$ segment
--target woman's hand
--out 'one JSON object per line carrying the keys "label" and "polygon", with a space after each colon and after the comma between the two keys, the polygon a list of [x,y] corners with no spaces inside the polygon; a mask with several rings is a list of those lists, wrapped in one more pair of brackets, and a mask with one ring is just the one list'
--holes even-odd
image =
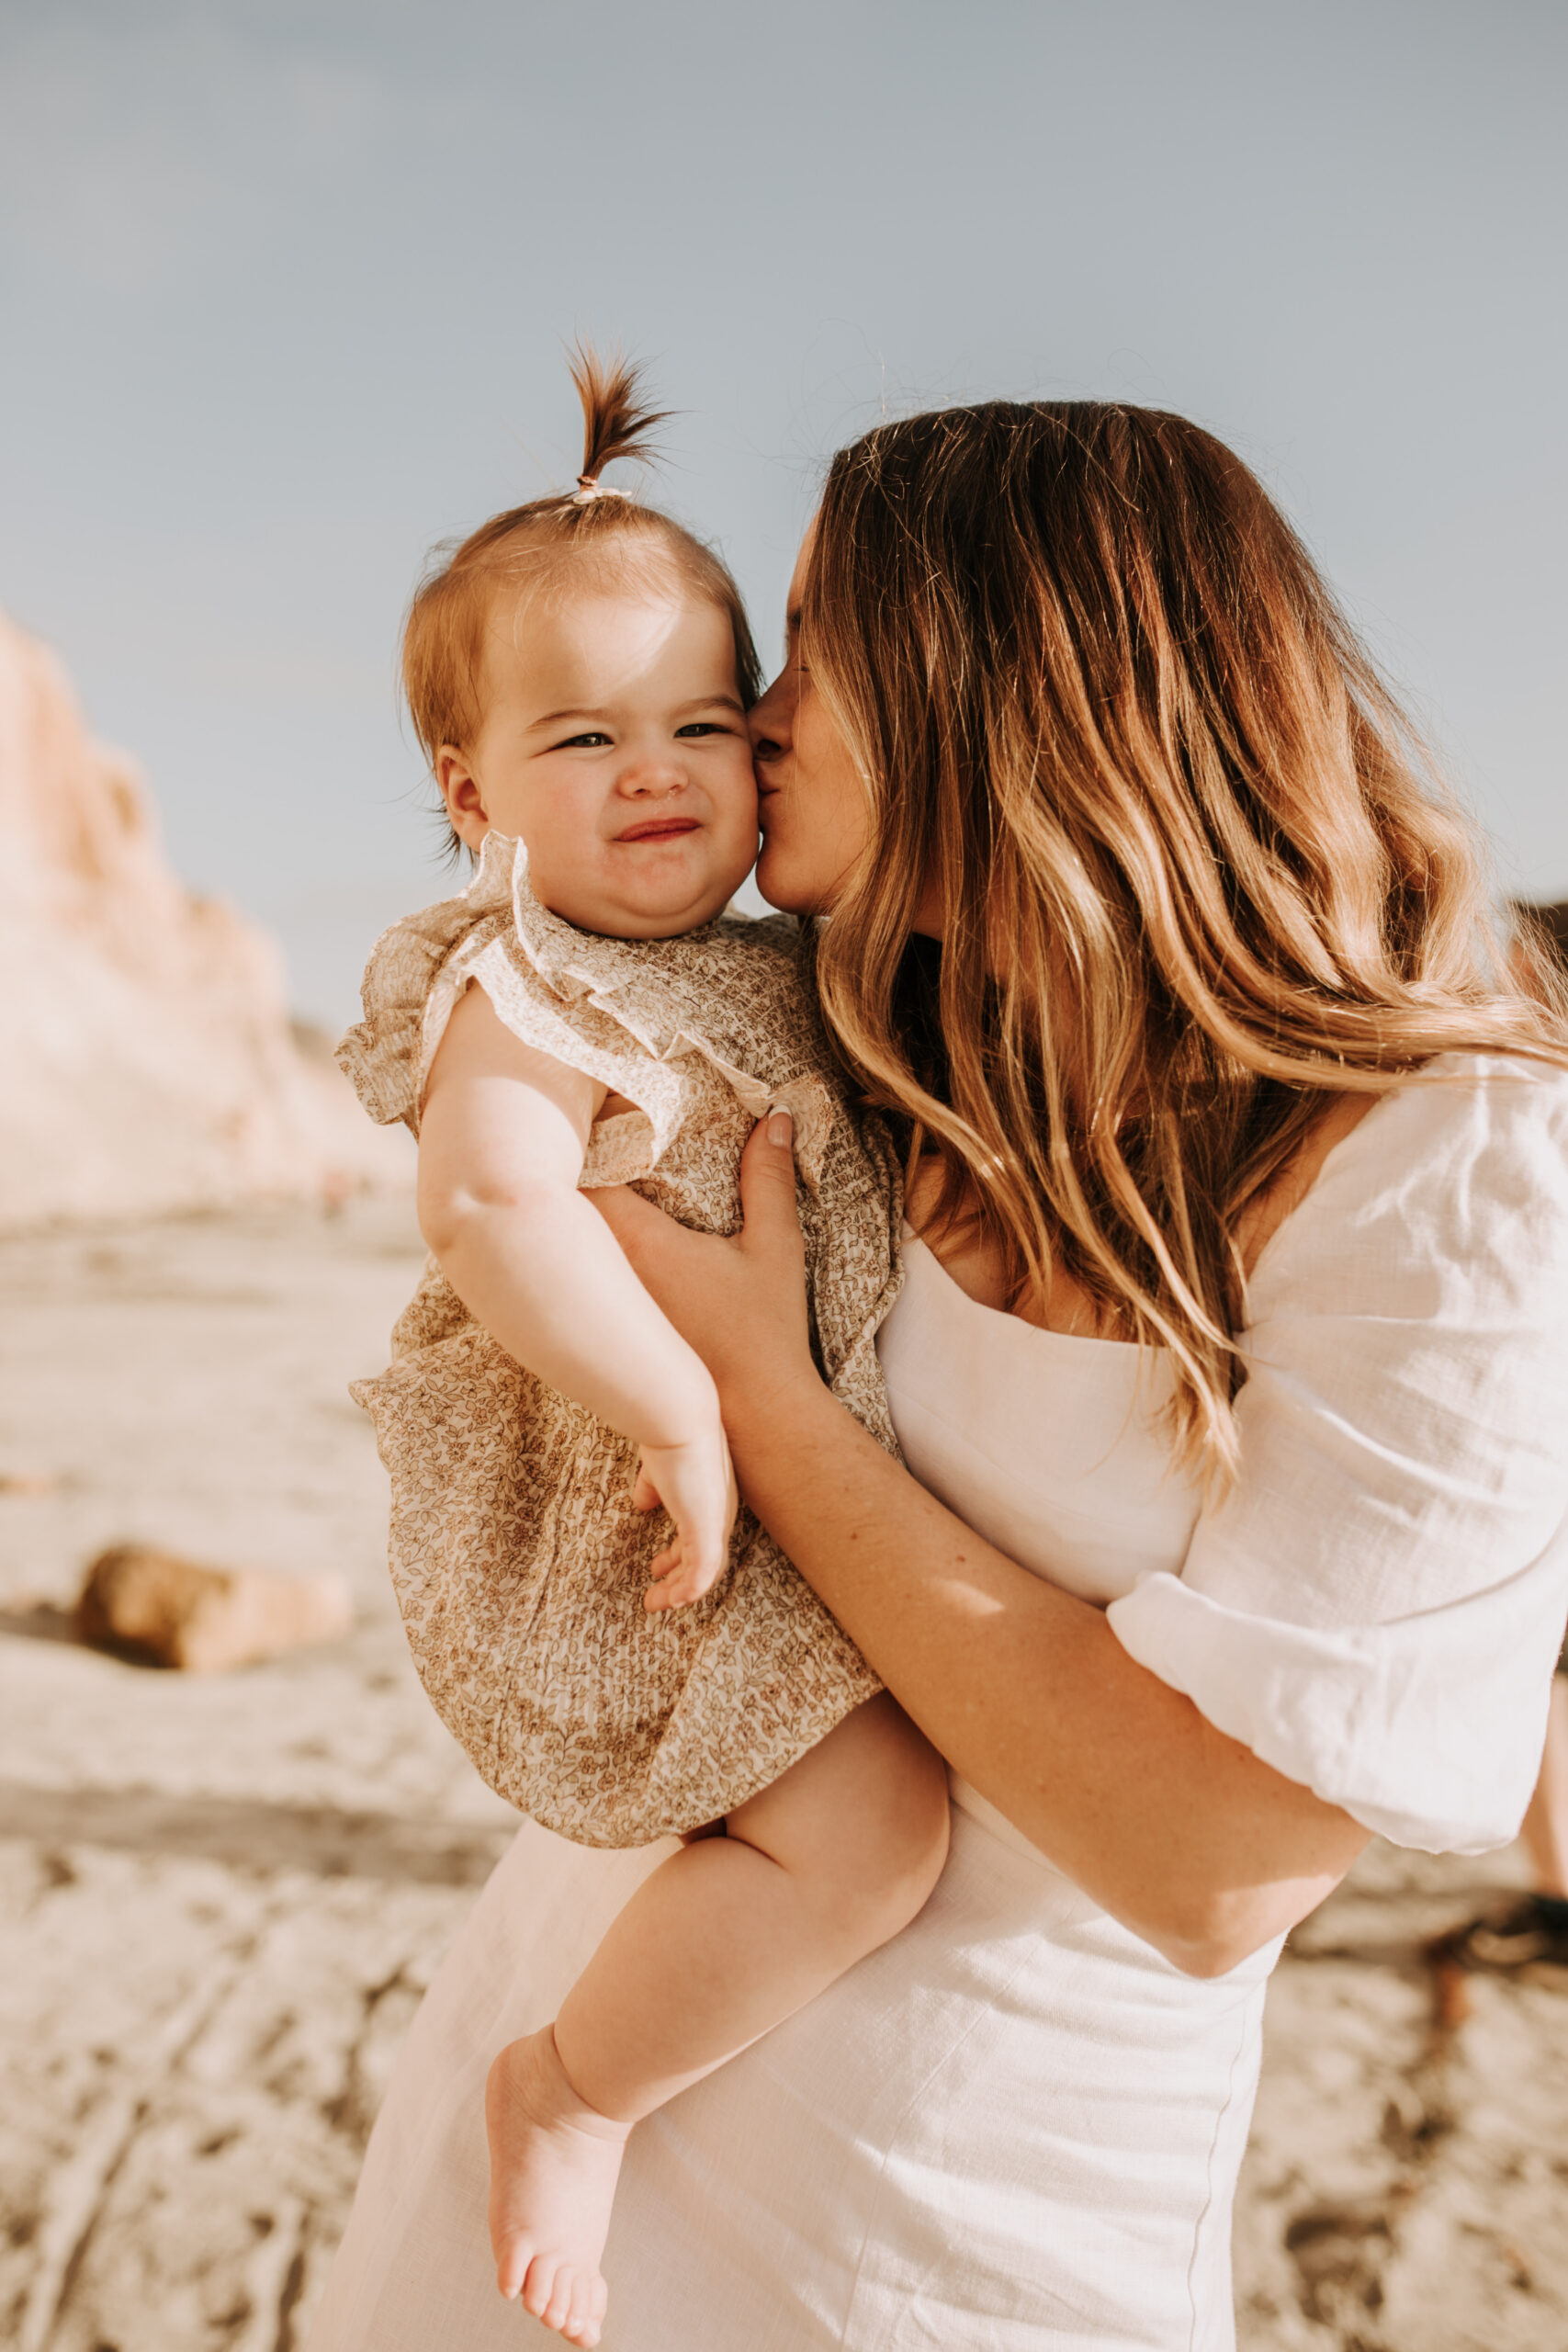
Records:
{"label": "woman's hand", "polygon": [[754,1128],[739,1165],[743,1228],[729,1238],[688,1230],[626,1187],[613,1188],[586,1194],[607,1222],[637,1274],[671,1323],[705,1363],[716,1385],[726,1430],[739,1459],[744,1453],[747,1432],[766,1419],[784,1393],[806,1384],[822,1393],[809,1345],[803,1241],[796,1209],[791,1122],[788,1112],[776,1109]]}
{"label": "woman's hand", "polygon": [[1366,1841],[1366,1830],[1213,1728],[1189,1700],[1130,1658],[1099,1609],[1025,1570],[954,1518],[830,1397],[810,1358],[792,1155],[764,1131],[778,1114],[753,1131],[741,1164],[743,1231],[728,1239],[689,1232],[627,1191],[592,1193],[638,1275],[714,1378],[743,1491],[762,1524],[839,1620],[932,1745],[1086,1893],[1188,1973],[1210,1976],[1233,1967],[1321,1902]]}

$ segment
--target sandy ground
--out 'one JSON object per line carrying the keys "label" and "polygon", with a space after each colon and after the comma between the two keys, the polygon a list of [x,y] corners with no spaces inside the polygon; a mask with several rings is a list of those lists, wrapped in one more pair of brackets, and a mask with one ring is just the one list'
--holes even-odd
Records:
{"label": "sandy ground", "polygon": [[[407,1204],[381,1201],[329,1218],[286,1211],[0,1243],[0,2342],[20,2352],[288,2352],[302,2340],[401,2030],[512,1821],[428,1713],[406,1659],[381,1566],[384,1489],[366,1424],[343,1392],[352,1374],[376,1367],[419,1260]],[[1242,2352],[1568,2352],[1568,1971],[1538,1970],[1531,1981],[1434,1972],[1424,1942],[1520,1874],[1517,1856],[1450,1865],[1374,1848],[1344,1889],[1294,1939],[1271,1993],[1267,2064],[1236,2231]],[[61,1616],[93,1551],[127,1535],[160,1541],[199,1558],[346,1575],[360,1613],[344,1642],[235,1675],[200,1681],[140,1669],[73,1646]]]}

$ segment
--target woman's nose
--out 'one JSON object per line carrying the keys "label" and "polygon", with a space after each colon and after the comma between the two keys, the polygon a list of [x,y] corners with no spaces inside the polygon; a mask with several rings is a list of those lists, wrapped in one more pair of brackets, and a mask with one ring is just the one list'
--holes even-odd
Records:
{"label": "woman's nose", "polygon": [[779,759],[788,752],[791,742],[791,719],[794,696],[792,670],[787,668],[777,676],[748,715],[748,726],[755,757],[764,762]]}

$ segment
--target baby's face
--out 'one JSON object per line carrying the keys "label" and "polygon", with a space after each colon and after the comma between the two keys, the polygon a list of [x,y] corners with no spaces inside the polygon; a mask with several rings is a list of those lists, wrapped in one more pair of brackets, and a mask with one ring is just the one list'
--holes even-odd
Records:
{"label": "baby's face", "polygon": [[502,601],[489,622],[480,682],[484,722],[466,752],[444,745],[435,770],[456,831],[471,850],[492,827],[526,845],[530,885],[541,903],[581,929],[625,938],[672,937],[717,915],[755,862],[758,840],[756,787],[728,615],[676,582],[641,579],[620,585],[604,581],[584,594],[544,588],[515,611]]}

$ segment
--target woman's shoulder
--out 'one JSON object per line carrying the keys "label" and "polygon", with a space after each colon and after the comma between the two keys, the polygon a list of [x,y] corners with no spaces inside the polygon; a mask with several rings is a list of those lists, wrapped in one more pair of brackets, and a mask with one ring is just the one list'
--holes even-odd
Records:
{"label": "woman's shoulder", "polygon": [[1523,1057],[1451,1052],[1437,1057],[1382,1096],[1327,1148],[1312,1181],[1262,1246],[1247,1284],[1251,1324],[1305,1290],[1347,1298],[1358,1291],[1368,1303],[1413,1283],[1450,1301],[1495,1280],[1568,1283],[1568,1069]]}

